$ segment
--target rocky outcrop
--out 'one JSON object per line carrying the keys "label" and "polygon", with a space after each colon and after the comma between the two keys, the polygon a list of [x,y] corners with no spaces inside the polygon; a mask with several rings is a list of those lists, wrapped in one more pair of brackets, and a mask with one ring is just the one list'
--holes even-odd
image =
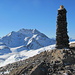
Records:
{"label": "rocky outcrop", "polygon": [[75,75],[75,47],[74,49],[75,44],[74,43],[72,48],[72,44],[70,49],[55,49],[50,51],[46,51],[39,54],[24,61],[22,62],[25,63],[24,65],[17,67],[13,70],[11,71],[9,75]]}

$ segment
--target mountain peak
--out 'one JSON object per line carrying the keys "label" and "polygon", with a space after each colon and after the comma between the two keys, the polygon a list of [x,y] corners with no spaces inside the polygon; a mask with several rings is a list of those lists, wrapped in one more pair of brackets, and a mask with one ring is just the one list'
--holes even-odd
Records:
{"label": "mountain peak", "polygon": [[21,29],[17,32],[27,35],[26,34],[32,35],[30,34],[36,34],[40,33],[38,34],[42,33],[40,32],[36,29],[23,29],[25,28]]}
{"label": "mountain peak", "polygon": [[8,34],[6,35],[9,36],[15,33],[15,31],[13,31]]}
{"label": "mountain peak", "polygon": [[[29,43],[29,45],[33,45],[32,48],[33,50],[34,48],[36,49],[38,49],[40,46],[40,48],[46,46],[50,45],[55,43],[55,40],[49,38],[44,34],[40,32],[36,29],[23,29],[25,28],[21,29],[18,31],[13,31],[0,39],[3,43],[4,43],[9,47],[14,47],[23,46],[27,46]],[[35,48],[35,47],[36,45],[36,48]],[[30,43],[30,41],[31,41],[31,42]],[[34,43],[35,43],[35,44],[34,45]]]}

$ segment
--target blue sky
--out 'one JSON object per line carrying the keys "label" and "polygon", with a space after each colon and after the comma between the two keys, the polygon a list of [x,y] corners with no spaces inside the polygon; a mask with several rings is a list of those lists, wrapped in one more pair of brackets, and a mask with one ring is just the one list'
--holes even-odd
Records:
{"label": "blue sky", "polygon": [[18,30],[23,28],[28,29],[36,29],[45,34],[49,37],[51,38],[56,36],[56,30],[57,10],[58,9],[60,5],[64,5],[64,6],[67,10],[68,11],[67,14],[68,29],[68,33],[71,38],[75,38],[75,32],[74,34],[75,30],[75,0],[0,0],[0,37],[1,37],[7,34],[12,31],[18,31]]}

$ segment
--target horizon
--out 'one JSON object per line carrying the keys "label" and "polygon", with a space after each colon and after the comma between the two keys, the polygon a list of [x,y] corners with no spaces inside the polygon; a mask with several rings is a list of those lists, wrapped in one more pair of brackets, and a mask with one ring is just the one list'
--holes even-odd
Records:
{"label": "horizon", "polygon": [[0,28],[1,26],[0,30],[1,32],[0,37],[2,37],[13,31],[17,31],[23,28],[26,29],[36,29],[42,33],[44,33],[46,35],[50,38],[55,38],[56,36],[56,29],[57,13],[58,8],[59,10],[60,5],[64,5],[64,9],[65,7],[67,11],[67,24],[68,22],[67,26],[68,24],[67,28],[69,32],[68,33],[69,37],[71,38],[75,38],[74,33],[74,27],[75,29],[74,23],[75,25],[74,20],[75,19],[74,14],[75,12],[73,6],[74,8],[74,3],[75,1],[67,1],[69,0],[63,1],[58,0],[60,1],[53,0],[55,1],[45,0],[31,0],[33,1],[29,0],[10,0],[12,1],[8,0],[7,1],[5,0],[2,1],[0,1],[0,8],[1,12],[0,17]]}
{"label": "horizon", "polygon": [[[12,31],[5,35],[1,37],[0,38],[1,38],[8,35],[13,32],[17,32],[23,29],[25,28],[23,28],[17,31]],[[54,39],[55,41],[56,37],[49,37],[45,34],[43,33],[43,34],[47,36],[48,38],[53,39]],[[43,32],[40,32],[39,30],[35,29],[24,29],[27,30],[36,30],[38,31],[41,33]],[[75,39],[75,38],[73,38],[69,37],[69,41],[70,39],[71,41]]]}

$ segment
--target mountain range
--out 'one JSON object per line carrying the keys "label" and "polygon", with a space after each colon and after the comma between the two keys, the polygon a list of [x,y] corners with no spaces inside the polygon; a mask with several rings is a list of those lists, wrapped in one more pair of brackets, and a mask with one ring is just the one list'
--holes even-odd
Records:
{"label": "mountain range", "polygon": [[12,48],[13,47],[24,46],[28,49],[36,49],[46,46],[50,45],[55,43],[55,40],[49,38],[44,34],[35,29],[21,29],[18,31],[17,32],[13,31],[5,36],[4,35],[1,39],[0,37],[0,41],[7,45],[7,46]]}
{"label": "mountain range", "polygon": [[[69,43],[70,45],[70,49],[56,49],[55,46],[55,39],[51,39],[49,38],[44,34],[35,29],[21,29],[18,31],[13,31],[10,33],[0,38],[0,75],[23,75],[21,74],[26,75],[24,74],[31,75],[55,75],[53,74],[58,75],[66,75],[70,74],[68,72],[69,68],[71,69],[71,75],[74,75],[74,71],[72,72],[75,68],[73,64],[75,63],[75,61],[72,60],[75,60],[75,42],[71,42]],[[74,41],[74,39],[70,39],[70,41]],[[66,68],[67,66],[68,68]],[[69,66],[70,65],[72,66]]]}
{"label": "mountain range", "polygon": [[55,40],[53,39],[48,38],[45,34],[42,33],[35,29],[21,29],[18,31],[13,31],[6,35],[0,38],[0,66],[3,66],[7,64],[15,62],[21,60],[26,59],[35,55],[36,54],[37,54],[47,49],[47,50],[51,48],[55,48],[49,45],[55,44]]}

